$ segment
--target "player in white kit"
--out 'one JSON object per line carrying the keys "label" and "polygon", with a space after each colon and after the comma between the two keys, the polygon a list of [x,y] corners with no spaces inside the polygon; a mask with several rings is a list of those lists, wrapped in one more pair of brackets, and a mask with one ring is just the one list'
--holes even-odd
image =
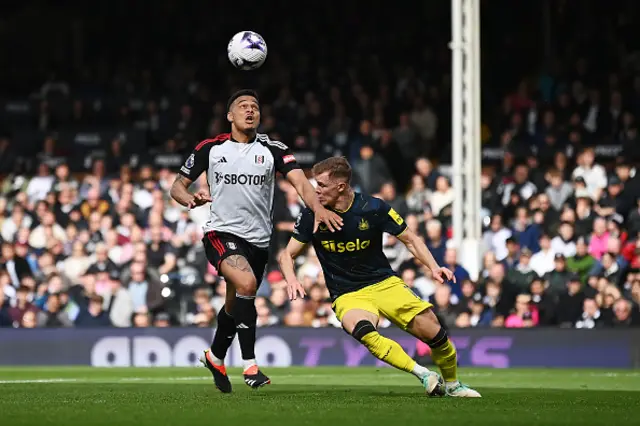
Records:
{"label": "player in white kit", "polygon": [[[227,283],[226,302],[217,317],[217,329],[210,349],[204,352],[201,361],[212,373],[216,387],[225,394],[232,391],[223,360],[237,331],[244,364],[244,380],[247,385],[257,388],[270,383],[270,379],[260,371],[255,360],[256,321],[257,315],[254,301],[257,289],[262,280],[268,258],[268,249],[273,228],[272,217],[277,171],[285,176],[292,184],[307,206],[314,211],[316,228],[321,221],[331,230],[341,229],[342,220],[337,214],[324,208],[318,201],[314,189],[297,163],[295,157],[286,145],[256,132],[260,122],[260,108],[257,94],[251,90],[241,90],[231,96],[227,105],[227,118],[231,125],[231,132],[200,142],[188,157],[171,189],[171,196],[182,205],[191,208],[211,202],[210,217],[204,228],[205,234],[203,241],[209,261],[224,277]],[[210,191],[189,192],[189,186],[205,171]]]}

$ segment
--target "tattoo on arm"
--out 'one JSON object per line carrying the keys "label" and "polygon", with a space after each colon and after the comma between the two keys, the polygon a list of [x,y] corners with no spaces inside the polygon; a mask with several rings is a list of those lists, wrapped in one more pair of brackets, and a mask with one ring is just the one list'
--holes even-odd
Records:
{"label": "tattoo on arm", "polygon": [[224,259],[224,262],[232,268],[245,272],[253,272],[251,267],[249,263],[245,257],[240,255],[232,255]]}
{"label": "tattoo on arm", "polygon": [[178,174],[178,175],[175,180],[175,183],[179,183],[182,184],[187,188],[191,185],[192,181],[182,175]]}

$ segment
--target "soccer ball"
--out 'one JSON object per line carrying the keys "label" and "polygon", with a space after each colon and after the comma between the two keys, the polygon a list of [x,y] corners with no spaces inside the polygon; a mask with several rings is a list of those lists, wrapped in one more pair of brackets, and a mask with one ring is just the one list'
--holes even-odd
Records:
{"label": "soccer ball", "polygon": [[250,70],[259,68],[264,62],[267,56],[267,46],[262,36],[252,31],[243,31],[234,35],[229,42],[227,51],[230,62],[236,67],[242,70]]}

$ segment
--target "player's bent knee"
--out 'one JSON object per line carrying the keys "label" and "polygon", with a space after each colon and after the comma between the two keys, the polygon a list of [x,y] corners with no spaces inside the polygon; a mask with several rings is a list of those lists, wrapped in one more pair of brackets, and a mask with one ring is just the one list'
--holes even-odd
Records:
{"label": "player's bent knee", "polygon": [[352,337],[356,339],[357,341],[362,342],[362,339],[368,334],[377,331],[376,327],[368,320],[360,320],[355,326],[352,333],[351,332]]}
{"label": "player's bent knee", "polygon": [[257,283],[255,277],[251,274],[246,274],[246,276],[238,277],[234,280],[235,293],[242,296],[255,296],[257,289]]}
{"label": "player's bent knee", "polygon": [[445,329],[441,327],[435,337],[431,339],[426,342],[431,349],[435,349],[440,347],[444,345],[448,342],[448,334]]}

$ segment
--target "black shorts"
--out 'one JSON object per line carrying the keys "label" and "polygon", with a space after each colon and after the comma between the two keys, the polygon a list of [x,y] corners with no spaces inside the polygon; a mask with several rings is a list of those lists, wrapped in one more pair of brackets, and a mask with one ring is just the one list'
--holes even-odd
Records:
{"label": "black shorts", "polygon": [[210,231],[204,235],[203,241],[205,252],[209,262],[219,271],[221,262],[226,258],[232,255],[239,255],[244,257],[248,262],[252,269],[256,279],[257,285],[259,286],[263,278],[268,261],[269,253],[267,248],[260,248],[235,235],[222,232]]}

